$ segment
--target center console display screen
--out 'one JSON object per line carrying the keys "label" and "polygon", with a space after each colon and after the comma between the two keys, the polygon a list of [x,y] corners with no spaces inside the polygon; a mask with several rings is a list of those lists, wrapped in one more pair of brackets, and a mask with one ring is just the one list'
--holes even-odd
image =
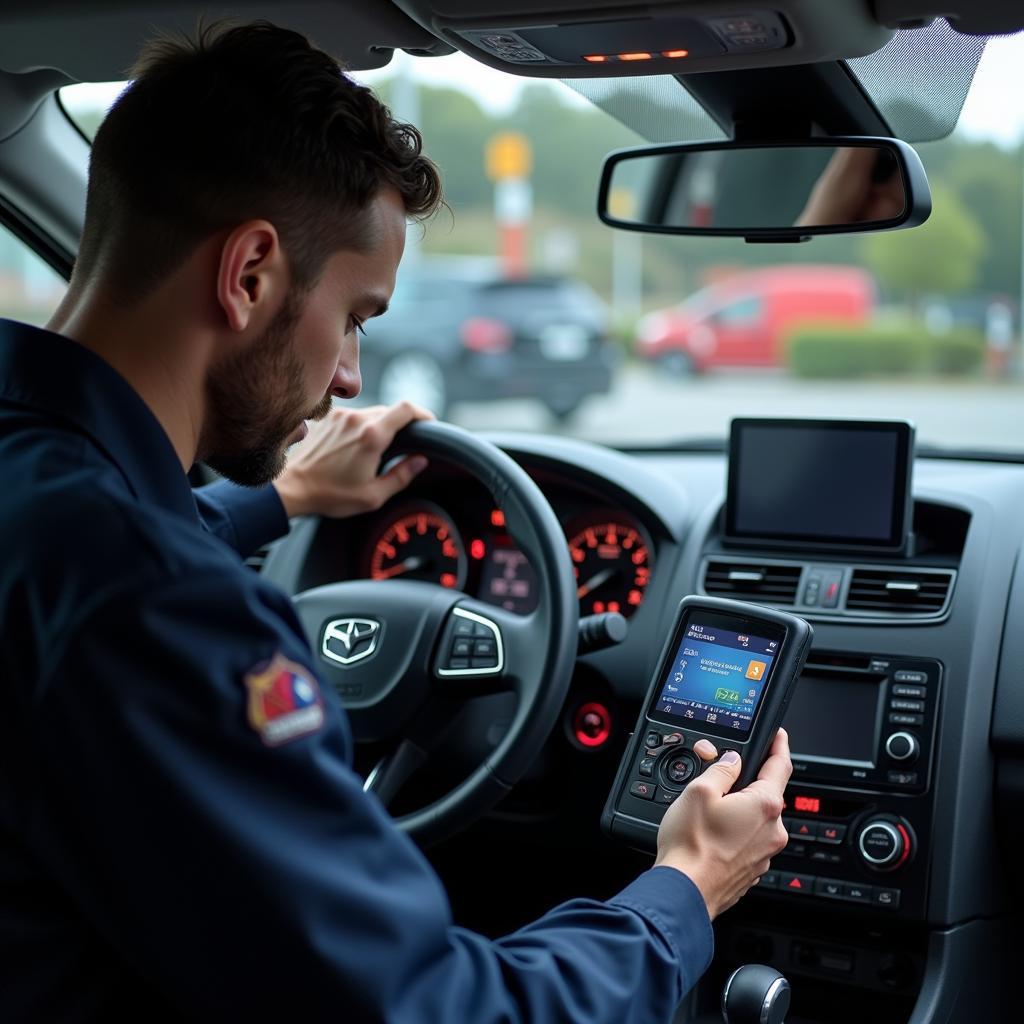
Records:
{"label": "center console display screen", "polygon": [[748,735],[770,675],[782,636],[759,636],[719,627],[709,618],[695,616],[685,626],[652,711],[671,716],[683,722],[698,722],[717,727],[713,731],[744,738]]}
{"label": "center console display screen", "polygon": [[877,747],[877,724],[880,702],[880,681],[834,677],[804,672],[796,686],[782,724],[789,734],[794,758],[839,760],[868,766],[872,765]]}
{"label": "center console display screen", "polygon": [[914,428],[905,421],[878,421],[734,419],[731,427],[725,534],[734,540],[758,540],[791,546],[839,545],[898,551],[906,544],[911,524],[910,478]]}

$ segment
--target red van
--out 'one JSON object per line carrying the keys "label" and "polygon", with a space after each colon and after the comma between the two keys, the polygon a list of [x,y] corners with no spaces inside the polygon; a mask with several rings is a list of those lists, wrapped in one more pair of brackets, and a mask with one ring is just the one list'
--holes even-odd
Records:
{"label": "red van", "polygon": [[830,322],[853,326],[869,321],[876,301],[873,278],[857,267],[821,265],[787,265],[740,272],[699,291],[677,306],[653,312],[639,320],[635,350],[639,356],[653,360],[675,372],[700,372],[719,367],[770,367],[780,365],[784,358],[783,341],[796,325],[807,322]]}

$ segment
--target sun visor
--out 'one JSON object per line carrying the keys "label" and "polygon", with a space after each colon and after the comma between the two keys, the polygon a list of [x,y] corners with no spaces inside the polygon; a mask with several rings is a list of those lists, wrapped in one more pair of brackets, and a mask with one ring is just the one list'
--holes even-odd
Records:
{"label": "sun visor", "polygon": [[620,77],[629,75],[680,74],[812,63],[860,56],[884,47],[893,32],[877,24],[863,0],[774,0],[749,2],[629,3],[595,0],[576,8],[530,0],[491,4],[485,17],[477,0],[394,0],[395,4],[443,40],[493,68],[531,77]]}
{"label": "sun visor", "polygon": [[[194,0],[175,2],[140,3],[136,0],[106,0],[102,3],[79,0],[72,4],[39,3],[28,0],[4,0],[0,5],[0,70],[17,73],[52,67],[80,81],[107,81],[124,79],[143,42],[160,30],[176,30],[194,34],[201,18],[212,19],[210,4]],[[263,18],[302,32],[355,71],[386,66],[396,48],[418,53],[448,53],[452,50],[392,5],[380,0],[351,0],[342,6],[330,0],[297,0],[286,5],[268,0],[231,0],[216,7],[216,15],[244,23]]]}

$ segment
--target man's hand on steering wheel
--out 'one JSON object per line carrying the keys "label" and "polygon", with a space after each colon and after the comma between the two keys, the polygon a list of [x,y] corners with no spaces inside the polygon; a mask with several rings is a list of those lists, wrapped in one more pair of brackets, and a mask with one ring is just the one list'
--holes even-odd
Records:
{"label": "man's hand on steering wheel", "polygon": [[310,425],[309,435],[289,455],[287,467],[274,483],[288,516],[314,515],[341,518],[377,509],[395,494],[405,488],[428,463],[423,456],[409,456],[398,462],[383,475],[378,475],[382,455],[391,444],[397,432],[413,421],[434,419],[432,412],[406,401],[390,406],[375,406],[359,409],[333,408],[323,420]]}

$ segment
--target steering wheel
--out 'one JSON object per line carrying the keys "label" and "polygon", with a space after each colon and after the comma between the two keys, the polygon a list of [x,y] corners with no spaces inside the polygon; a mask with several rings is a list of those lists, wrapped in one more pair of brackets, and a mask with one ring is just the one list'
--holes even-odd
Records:
{"label": "steering wheel", "polygon": [[576,657],[579,613],[571,562],[562,530],[542,492],[521,467],[495,446],[449,423],[415,422],[401,431],[384,457],[385,463],[400,455],[418,453],[455,463],[481,481],[505,515],[506,525],[536,571],[539,605],[529,616],[517,615],[433,583],[395,580],[338,582],[302,592],[292,599],[312,645],[320,674],[341,696],[357,742],[384,741],[390,751],[367,776],[364,788],[389,805],[403,785],[441,745],[461,702],[485,694],[514,691],[518,704],[509,729],[493,751],[462,782],[430,804],[394,819],[421,847],[438,841],[469,825],[508,792],[538,755],[564,705]]}

